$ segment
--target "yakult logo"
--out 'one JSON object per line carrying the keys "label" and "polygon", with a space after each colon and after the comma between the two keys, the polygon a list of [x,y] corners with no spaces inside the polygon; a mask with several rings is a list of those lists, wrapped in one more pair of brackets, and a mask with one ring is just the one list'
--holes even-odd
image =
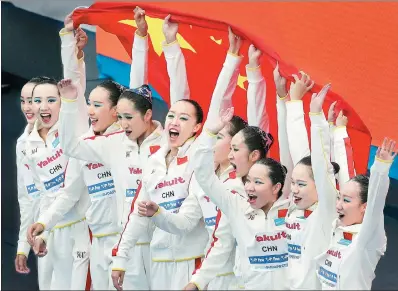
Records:
{"label": "yakult logo", "polygon": [[85,166],[87,166],[89,170],[93,170],[104,166],[103,164],[99,163],[90,163]]}
{"label": "yakult logo", "polygon": [[169,181],[160,182],[156,187],[155,189],[160,189],[162,188],[185,183],[185,180],[181,177],[177,177],[179,178],[175,178]]}
{"label": "yakult logo", "polygon": [[256,236],[256,238],[257,242],[268,241],[274,241],[279,240],[285,238],[286,238],[287,235],[286,232],[282,231],[274,235],[268,235]]}
{"label": "yakult logo", "polygon": [[58,149],[60,150],[57,150],[56,154],[52,156],[48,157],[47,158],[46,160],[42,161],[37,164],[40,168],[42,168],[46,166],[59,158],[63,153],[62,149]]}
{"label": "yakult logo", "polygon": [[300,230],[301,228],[300,224],[296,222],[297,223],[287,223],[286,221],[286,227],[289,229],[293,229]]}
{"label": "yakult logo", "polygon": [[142,169],[139,168],[129,167],[129,170],[130,174],[142,174]]}
{"label": "yakult logo", "polygon": [[334,250],[329,250],[328,249],[327,254],[337,258],[341,259],[341,255],[340,251]]}

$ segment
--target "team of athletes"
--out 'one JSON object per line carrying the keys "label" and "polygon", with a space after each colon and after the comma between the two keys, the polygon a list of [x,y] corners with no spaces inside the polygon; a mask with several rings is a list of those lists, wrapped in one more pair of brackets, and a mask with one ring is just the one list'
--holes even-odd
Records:
{"label": "team of athletes", "polygon": [[[203,290],[362,289],[370,290],[378,261],[386,249],[383,211],[389,184],[388,172],[395,157],[395,141],[385,139],[377,152],[370,176],[356,175],[349,138],[346,128],[348,120],[342,111],[336,116],[333,103],[325,117],[323,105],[330,83],[312,95],[309,112],[304,111],[302,99],[314,83],[306,73],[300,72],[288,88],[276,65],[274,72],[276,95],[277,121],[269,121],[266,109],[266,82],[261,73],[260,61],[261,51],[251,45],[248,52],[247,77],[247,121],[234,114],[232,99],[239,75],[241,39],[229,29],[229,48],[213,93],[206,120],[199,104],[191,99],[183,54],[177,40],[178,24],[166,17],[163,26],[165,40],[162,46],[170,82],[170,108],[164,123],[152,119],[152,96],[148,81],[148,28],[144,10],[138,7],[133,11],[137,29],[134,35],[129,89],[113,81],[104,81],[91,91],[86,102],[86,81],[83,49],[87,42],[87,34],[81,29],[74,30],[71,14],[66,17],[65,26],[60,32],[64,79],[58,82],[49,77],[35,77],[23,86],[21,93],[21,108],[27,120],[27,126],[17,143],[18,193],[21,223],[15,267],[19,273],[28,273],[27,260],[31,247],[38,258],[38,277],[40,290],[85,290],[89,274],[92,290]],[[269,122],[277,122],[280,161],[267,157],[275,138],[268,132]],[[304,120],[306,113],[310,117],[311,129],[308,135]]]}

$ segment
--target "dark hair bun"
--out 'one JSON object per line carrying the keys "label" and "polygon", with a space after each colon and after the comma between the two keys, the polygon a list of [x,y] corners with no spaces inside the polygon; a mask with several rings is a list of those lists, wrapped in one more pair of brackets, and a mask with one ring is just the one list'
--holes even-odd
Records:
{"label": "dark hair bun", "polygon": [[285,174],[286,175],[288,171],[286,166],[285,166],[281,164],[282,167]]}
{"label": "dark hair bun", "polygon": [[338,174],[340,170],[340,168],[339,164],[338,164],[335,162],[331,162],[332,166],[333,166],[334,174]]}

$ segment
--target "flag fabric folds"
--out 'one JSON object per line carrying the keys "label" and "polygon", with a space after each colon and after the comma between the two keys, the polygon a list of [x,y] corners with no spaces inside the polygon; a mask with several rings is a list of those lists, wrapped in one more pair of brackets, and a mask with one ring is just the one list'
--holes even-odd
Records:
{"label": "flag fabric folds", "polygon": [[[199,102],[206,113],[210,100],[228,48],[228,25],[232,27],[233,31],[245,40],[240,53],[244,56],[241,67],[237,86],[233,99],[236,114],[246,119],[246,92],[247,86],[245,66],[248,62],[247,54],[248,46],[252,43],[264,52],[262,63],[262,71],[267,84],[267,94],[266,109],[268,113],[270,122],[270,131],[276,140],[269,156],[279,159],[277,137],[276,94],[272,73],[277,61],[279,63],[281,74],[288,79],[288,86],[293,79],[291,75],[300,71],[281,57],[267,44],[262,35],[261,31],[248,31],[241,27],[238,19],[231,23],[207,18],[201,14],[196,14],[194,10],[189,13],[179,11],[177,4],[167,8],[163,5],[140,3],[120,2],[97,2],[87,9],[76,9],[73,15],[74,25],[87,24],[95,25],[108,33],[115,35],[131,58],[131,51],[134,32],[136,28],[133,9],[138,5],[146,11],[149,28],[150,45],[148,74],[149,82],[166,102],[169,102],[169,81],[166,68],[166,64],[161,49],[163,19],[169,14],[173,15],[171,20],[180,23],[178,39],[183,51],[186,61],[188,78],[191,94],[191,98]],[[333,79],[332,87],[327,96],[324,108],[325,116],[331,103],[337,100],[336,112],[343,110],[350,120],[347,127],[351,140],[356,171],[358,173],[366,173],[371,142],[370,132],[354,109],[339,95],[333,91]],[[319,92],[323,85],[316,83],[313,89],[303,98],[305,111],[309,112],[309,104],[312,92]],[[306,123],[308,130],[310,125],[308,116],[306,116]],[[311,75],[311,78],[316,80],[316,76]],[[299,68],[305,71],[307,68]]]}

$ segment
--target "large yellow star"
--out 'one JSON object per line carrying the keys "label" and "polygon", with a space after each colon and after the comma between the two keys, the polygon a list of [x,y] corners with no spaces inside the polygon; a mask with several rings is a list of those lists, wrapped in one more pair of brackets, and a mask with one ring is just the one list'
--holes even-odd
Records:
{"label": "large yellow star", "polygon": [[245,89],[244,83],[247,81],[247,77],[245,76],[243,76],[239,74],[237,84],[237,86],[241,88],[246,91],[246,87]]}
{"label": "large yellow star", "polygon": [[[148,32],[151,37],[153,48],[154,46],[154,51],[160,56],[162,52],[162,43],[165,39],[163,33],[162,34],[163,19],[154,18],[148,17],[150,16],[145,16],[146,20],[148,24]],[[181,47],[182,48],[190,50],[195,53],[196,53],[195,49],[178,33],[177,35],[177,39]],[[135,27],[137,27],[135,20],[131,19],[128,19],[124,20],[120,20],[119,23],[121,23]]]}

